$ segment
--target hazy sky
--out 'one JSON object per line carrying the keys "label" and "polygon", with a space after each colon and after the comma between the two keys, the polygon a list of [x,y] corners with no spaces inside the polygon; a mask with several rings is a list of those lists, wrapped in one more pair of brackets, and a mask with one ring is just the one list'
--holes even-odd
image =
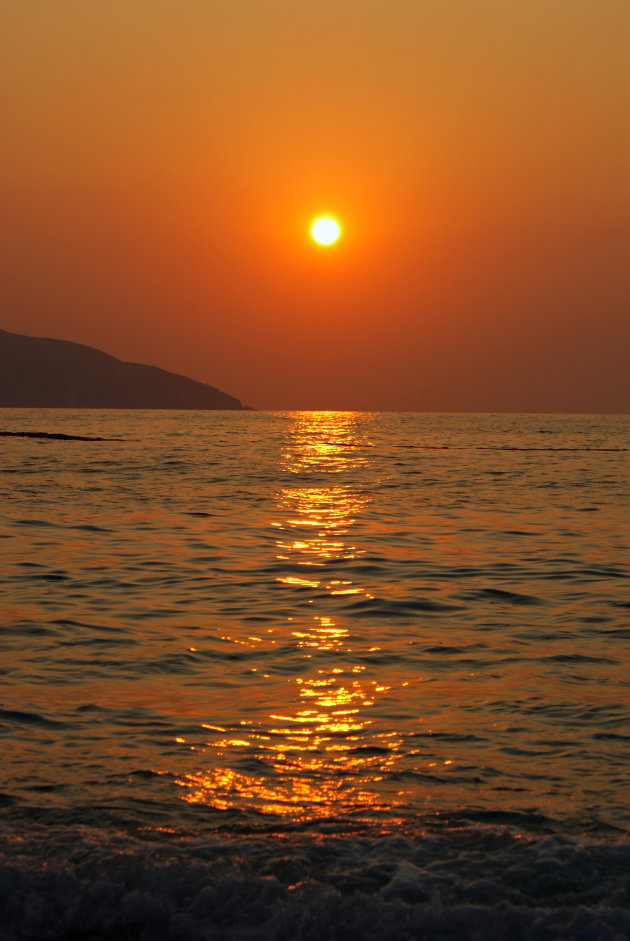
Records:
{"label": "hazy sky", "polygon": [[[2,151],[1,327],[18,332],[77,340],[130,360],[152,363],[211,383],[257,407],[630,411],[630,1],[619,0],[222,0],[3,0],[1,18]],[[342,222],[343,236],[333,249],[317,247],[308,234],[314,216],[329,213]]]}

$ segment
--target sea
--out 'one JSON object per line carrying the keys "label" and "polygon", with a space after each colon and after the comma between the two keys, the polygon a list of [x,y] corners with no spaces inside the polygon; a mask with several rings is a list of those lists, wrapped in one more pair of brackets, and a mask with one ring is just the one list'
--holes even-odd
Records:
{"label": "sea", "polygon": [[223,941],[367,941],[421,939],[625,941],[630,934],[630,416],[324,412],[120,411],[4,409],[0,411],[0,933],[1,941]]}

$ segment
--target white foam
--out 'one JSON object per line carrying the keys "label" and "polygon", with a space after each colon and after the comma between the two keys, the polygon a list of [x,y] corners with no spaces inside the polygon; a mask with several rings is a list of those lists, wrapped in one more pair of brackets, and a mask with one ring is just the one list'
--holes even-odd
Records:
{"label": "white foam", "polygon": [[0,861],[0,937],[5,941],[44,939],[135,939],[165,941],[214,941],[218,939],[308,941],[400,939],[473,939],[619,941],[630,938],[630,839],[607,841],[562,836],[524,837],[505,829],[475,827],[439,833],[377,838],[325,835],[186,838],[152,834],[142,838],[75,827],[32,827],[3,828]]}

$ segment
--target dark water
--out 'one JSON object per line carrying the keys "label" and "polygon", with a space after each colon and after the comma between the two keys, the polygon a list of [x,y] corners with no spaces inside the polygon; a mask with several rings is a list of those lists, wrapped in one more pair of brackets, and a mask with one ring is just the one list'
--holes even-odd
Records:
{"label": "dark water", "polygon": [[[630,744],[629,419],[625,416],[507,416],[340,413],[77,412],[0,411],[0,429],[48,431],[110,439],[101,442],[2,437],[0,647],[2,770],[0,809],[6,857],[6,937],[161,937],[480,937],[630,938]],[[58,898],[65,900],[53,918],[43,915]]]}

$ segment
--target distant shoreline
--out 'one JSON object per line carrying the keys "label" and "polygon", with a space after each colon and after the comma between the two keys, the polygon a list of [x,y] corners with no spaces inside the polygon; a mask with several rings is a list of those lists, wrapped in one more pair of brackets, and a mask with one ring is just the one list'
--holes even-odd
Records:
{"label": "distant shoreline", "polygon": [[109,438],[86,436],[74,435],[62,433],[56,433],[36,431],[0,431],[0,437],[23,437],[41,439],[72,440],[83,441],[93,441],[97,442],[106,441],[120,441],[120,438]]}
{"label": "distant shoreline", "polygon": [[16,334],[0,329],[0,407],[44,408],[137,409],[164,409],[243,410],[247,408],[239,399],[205,383],[151,365],[125,362],[94,348],[70,341]]}

